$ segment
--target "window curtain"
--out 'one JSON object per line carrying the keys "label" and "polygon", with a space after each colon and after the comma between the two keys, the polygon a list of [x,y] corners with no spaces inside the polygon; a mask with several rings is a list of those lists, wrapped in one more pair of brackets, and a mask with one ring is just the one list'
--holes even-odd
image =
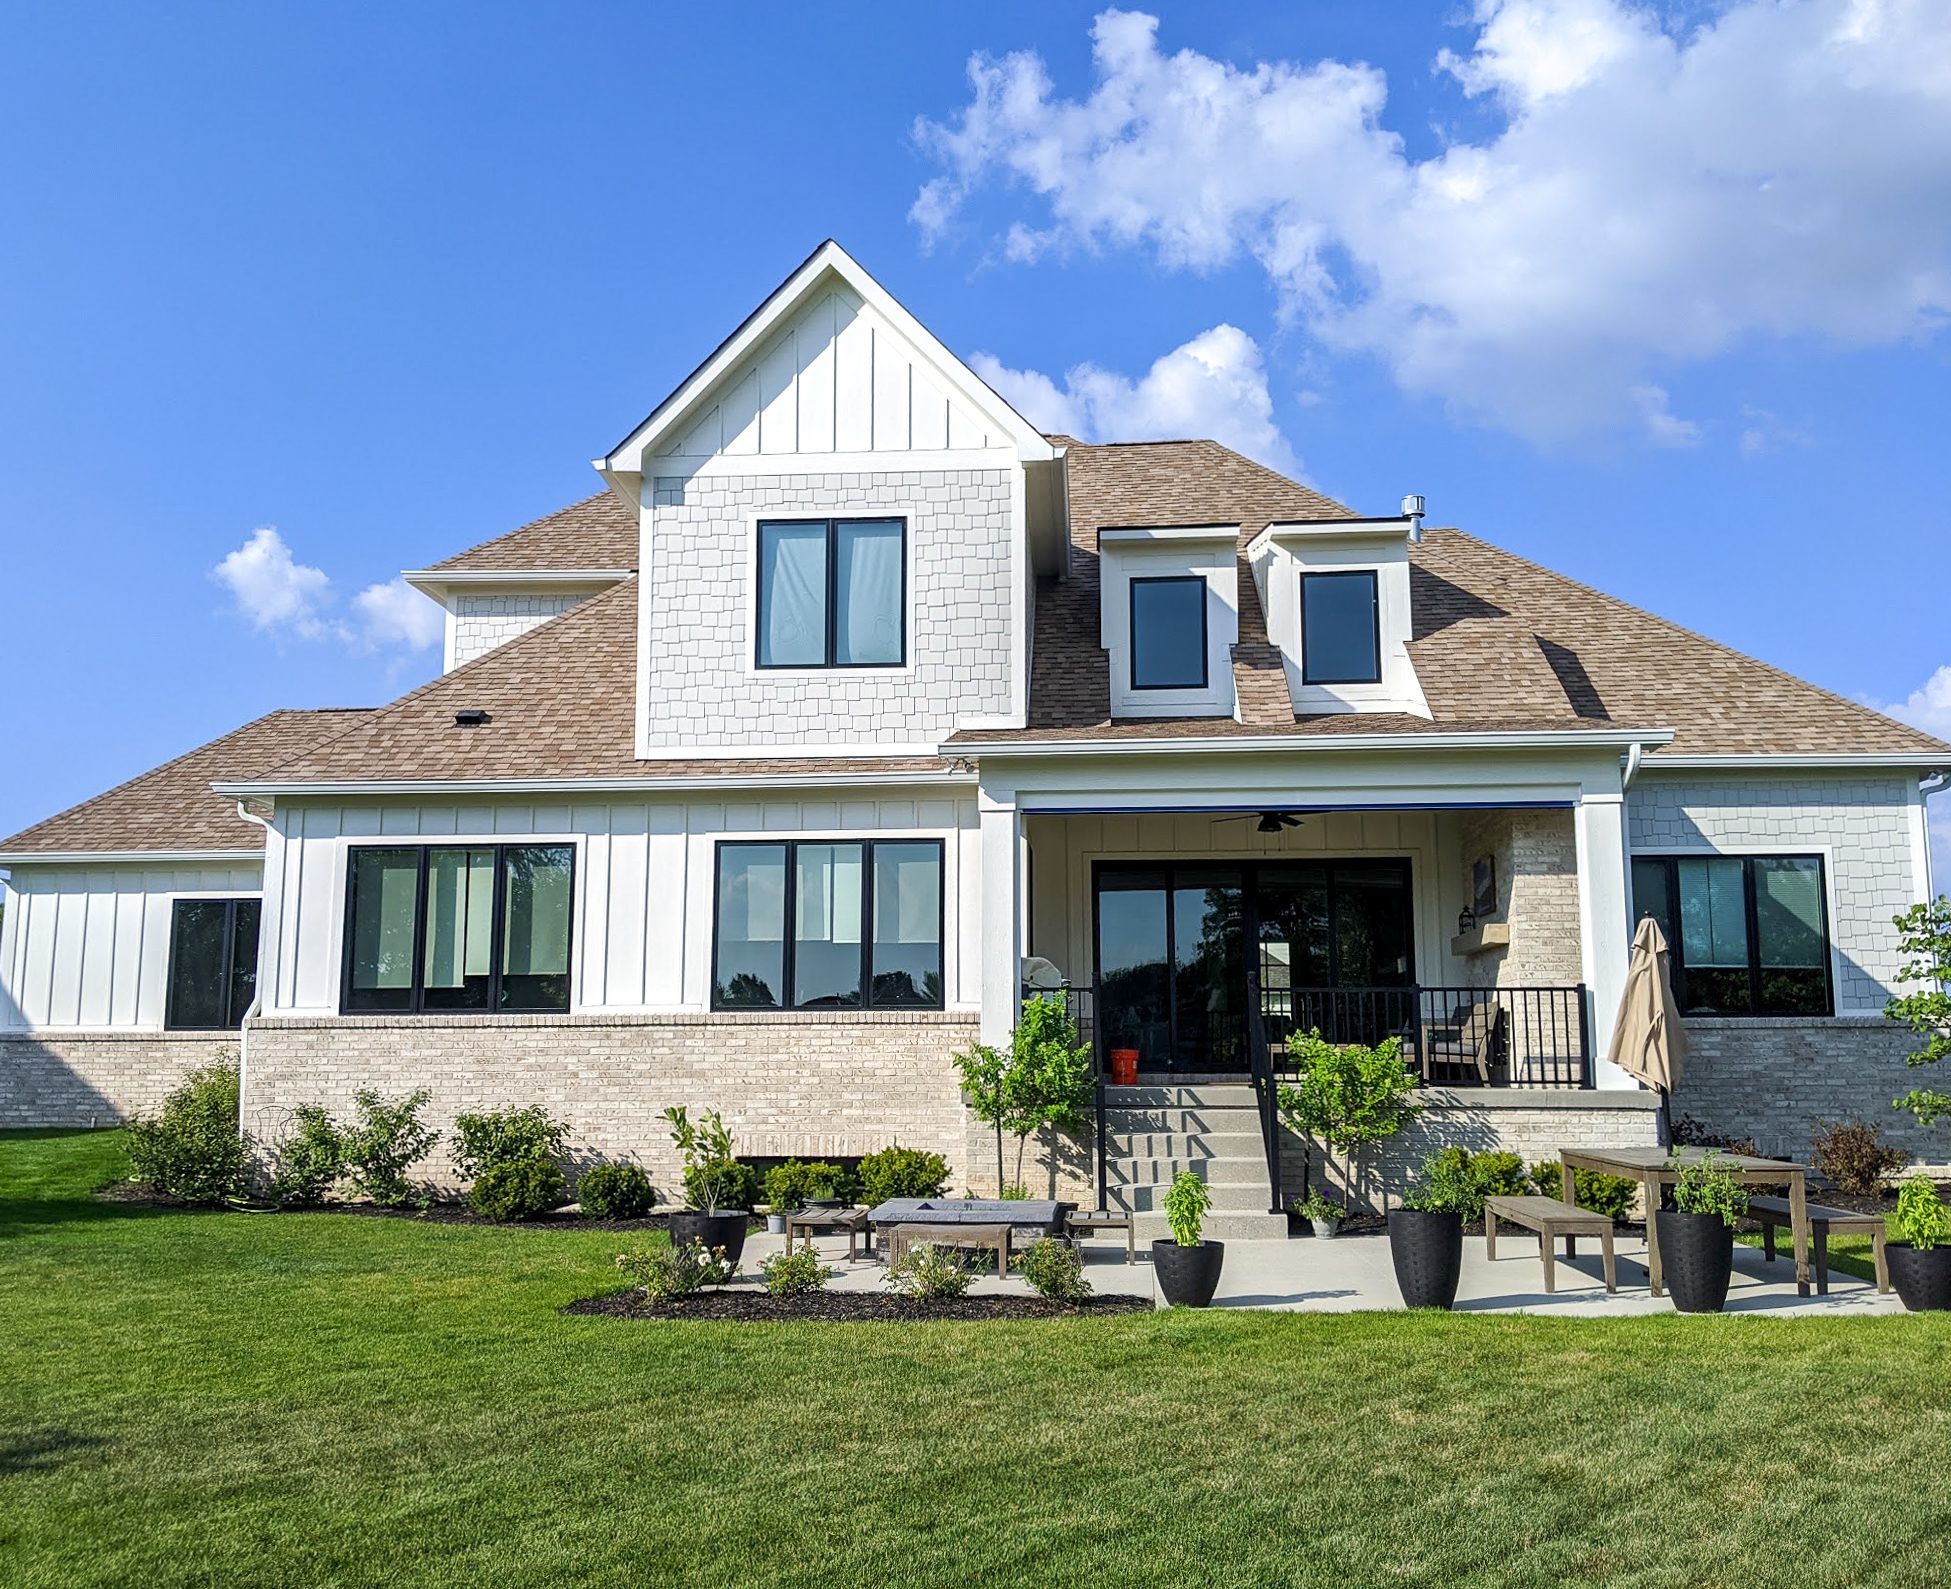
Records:
{"label": "window curtain", "polygon": [[567,846],[509,849],[504,856],[508,874],[503,972],[506,977],[566,975],[569,955],[572,852]]}
{"label": "window curtain", "polygon": [[764,666],[822,666],[825,660],[826,525],[794,525],[764,525],[761,530],[761,583],[759,661]]}
{"label": "window curtain", "polygon": [[839,525],[837,536],[837,611],[835,617],[835,662],[856,665],[899,665],[903,650],[902,623],[902,527],[899,522]]}

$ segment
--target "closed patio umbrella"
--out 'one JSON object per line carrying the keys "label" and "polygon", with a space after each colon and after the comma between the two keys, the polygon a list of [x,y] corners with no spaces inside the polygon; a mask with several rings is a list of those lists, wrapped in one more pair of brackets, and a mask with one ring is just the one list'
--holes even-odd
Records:
{"label": "closed patio umbrella", "polygon": [[1665,1097],[1670,1118],[1670,1099],[1680,1080],[1687,1047],[1686,1037],[1672,991],[1668,944],[1658,924],[1649,915],[1641,920],[1632,943],[1629,970],[1608,1057],[1611,1061]]}

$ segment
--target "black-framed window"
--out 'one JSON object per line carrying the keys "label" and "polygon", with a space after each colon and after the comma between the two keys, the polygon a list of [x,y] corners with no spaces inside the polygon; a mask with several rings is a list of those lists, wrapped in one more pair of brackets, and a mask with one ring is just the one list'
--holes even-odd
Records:
{"label": "black-framed window", "polygon": [[560,1013],[569,1009],[569,973],[573,934],[574,850],[571,845],[461,844],[433,846],[359,846],[349,853],[342,1000],[345,1013],[477,1011]]}
{"label": "black-framed window", "polygon": [[1201,576],[1139,576],[1129,580],[1131,687],[1135,690],[1205,689],[1208,682],[1208,582]]}
{"label": "black-framed window", "polygon": [[258,898],[178,899],[172,905],[165,1026],[173,1030],[237,1030],[255,995],[261,904]]}
{"label": "black-framed window", "polygon": [[1631,867],[1635,910],[1656,920],[1668,941],[1676,1002],[1688,1013],[1745,1016],[1828,1015],[1833,1007],[1824,869],[1821,857],[1809,855],[1747,856],[1635,856]]}
{"label": "black-framed window", "polygon": [[763,668],[899,666],[905,664],[906,523],[901,518],[767,521],[758,525],[757,619],[756,664]]}
{"label": "black-framed window", "polygon": [[722,841],[718,846],[715,900],[712,1006],[721,1010],[788,1008],[942,1008],[943,1002],[944,847],[939,840]]}
{"label": "black-framed window", "polygon": [[1304,573],[1301,577],[1303,684],[1377,683],[1381,679],[1378,577],[1373,570]]}

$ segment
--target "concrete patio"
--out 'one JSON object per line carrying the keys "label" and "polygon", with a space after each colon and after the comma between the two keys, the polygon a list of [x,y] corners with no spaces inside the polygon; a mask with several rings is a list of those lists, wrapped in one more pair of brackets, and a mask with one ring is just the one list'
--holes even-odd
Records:
{"label": "concrete patio", "polygon": [[[1308,1236],[1285,1240],[1229,1241],[1215,1307],[1334,1312],[1400,1308],[1386,1233],[1374,1232],[1321,1241]],[[1604,1291],[1596,1243],[1582,1241],[1577,1259],[1558,1258],[1555,1294],[1545,1293],[1535,1240],[1518,1231],[1500,1236],[1499,1259],[1490,1263],[1482,1236],[1466,1236],[1457,1312],[1527,1312],[1584,1319],[1674,1312],[1670,1298],[1652,1298],[1647,1286],[1644,1237],[1624,1229],[1616,1237],[1619,1291],[1610,1297]],[[1727,1313],[1847,1317],[1903,1312],[1896,1295],[1879,1295],[1872,1284],[1832,1270],[1828,1296],[1797,1296],[1792,1259],[1785,1253],[1769,1264],[1758,1249],[1737,1245]],[[1137,1262],[1127,1267],[1121,1239],[1106,1237],[1084,1245],[1088,1278],[1099,1292],[1149,1295],[1160,1301],[1146,1247],[1141,1243]],[[845,1239],[827,1237],[817,1243],[825,1259],[840,1271],[835,1288],[879,1289],[884,1271],[878,1259],[847,1263]],[[996,1278],[992,1254],[970,1255],[978,1276],[972,1294],[1028,1293],[1024,1281]],[[756,1234],[748,1239],[738,1283],[757,1285],[757,1262],[780,1249],[784,1238]]]}

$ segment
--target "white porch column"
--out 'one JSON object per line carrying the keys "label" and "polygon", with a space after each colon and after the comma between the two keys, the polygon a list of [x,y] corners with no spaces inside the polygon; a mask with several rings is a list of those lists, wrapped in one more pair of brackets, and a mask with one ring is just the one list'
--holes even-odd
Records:
{"label": "white porch column", "polygon": [[1012,791],[993,792],[984,787],[978,795],[980,868],[980,924],[979,1025],[981,1042],[996,1044],[1006,1042],[1017,1020],[1021,986],[1021,934],[1022,820]]}
{"label": "white porch column", "polygon": [[1576,806],[1574,816],[1581,939],[1582,977],[1589,991],[1595,1084],[1606,1089],[1632,1089],[1639,1083],[1605,1058],[1625,985],[1631,940],[1627,880],[1625,805],[1623,792],[1583,793]]}

